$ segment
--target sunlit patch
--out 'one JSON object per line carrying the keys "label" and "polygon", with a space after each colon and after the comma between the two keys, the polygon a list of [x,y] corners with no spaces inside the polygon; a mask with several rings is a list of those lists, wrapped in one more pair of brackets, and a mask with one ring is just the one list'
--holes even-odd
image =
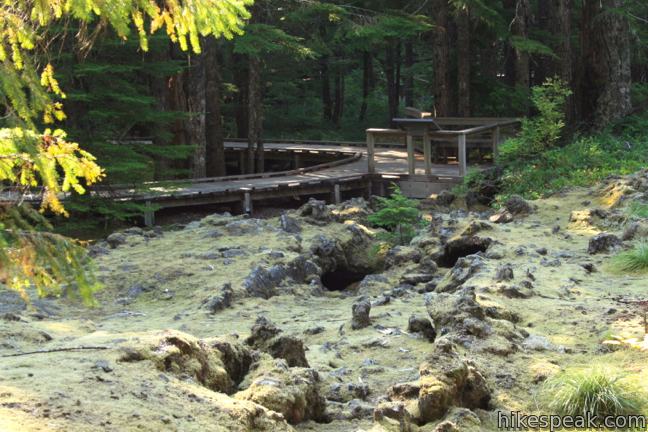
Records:
{"label": "sunlit patch", "polygon": [[612,348],[624,348],[637,349],[641,351],[648,351],[648,335],[645,335],[643,339],[637,338],[630,338],[624,339],[620,337],[613,337],[612,339],[606,340],[602,342],[603,345]]}

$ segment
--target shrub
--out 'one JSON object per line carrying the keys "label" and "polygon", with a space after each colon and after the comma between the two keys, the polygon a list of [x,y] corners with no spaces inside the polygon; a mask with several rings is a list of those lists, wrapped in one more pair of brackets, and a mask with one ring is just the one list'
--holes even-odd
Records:
{"label": "shrub", "polygon": [[517,137],[507,140],[500,148],[498,162],[505,165],[512,163],[519,163],[539,155],[543,152],[556,146],[561,137],[561,133],[565,125],[565,116],[563,110],[566,99],[572,93],[564,82],[558,79],[548,79],[545,83],[532,89],[531,101],[538,112],[537,116],[523,120],[521,130]]}
{"label": "shrub", "polygon": [[420,220],[420,213],[417,207],[418,203],[414,200],[409,199],[403,195],[400,189],[396,185],[392,185],[392,192],[391,196],[386,198],[379,197],[379,210],[368,217],[369,222],[378,227],[384,228],[390,232],[385,240],[393,244],[399,244],[403,245],[409,243],[415,234],[415,226]]}
{"label": "shrub", "polygon": [[[607,130],[591,136],[576,136],[564,146],[559,145],[561,132],[564,126],[563,116],[560,112],[560,107],[569,91],[560,89],[559,81],[552,81],[534,89],[533,102],[540,113],[537,117],[525,120],[520,134],[502,145],[497,162],[503,172],[501,179],[499,192],[503,197],[499,201],[513,194],[521,195],[528,199],[536,199],[573,186],[589,186],[613,174],[620,175],[630,174],[646,166],[648,162],[648,138],[645,133],[648,123],[648,118],[646,114],[627,117]],[[636,217],[646,217],[648,213],[646,206],[635,205],[634,209]]]}
{"label": "shrub", "polygon": [[612,259],[612,267],[614,271],[626,273],[644,273],[648,272],[648,242],[641,242],[635,246],[632,250],[620,253]]}
{"label": "shrub", "polygon": [[571,370],[560,374],[548,380],[543,389],[546,407],[554,414],[574,416],[590,413],[597,416],[600,421],[606,416],[637,415],[642,413],[646,403],[646,397],[642,390],[626,379],[619,373],[608,368],[593,367],[593,368]]}

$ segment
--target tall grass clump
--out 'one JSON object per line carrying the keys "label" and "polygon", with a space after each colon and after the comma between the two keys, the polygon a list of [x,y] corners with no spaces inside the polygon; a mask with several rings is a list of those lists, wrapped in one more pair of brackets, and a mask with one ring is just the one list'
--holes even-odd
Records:
{"label": "tall grass clump", "polygon": [[644,273],[648,272],[648,242],[644,241],[639,243],[631,250],[616,255],[612,260],[612,269],[617,272],[622,273]]}
{"label": "tall grass clump", "polygon": [[628,207],[627,213],[628,213],[630,217],[634,218],[643,219],[643,218],[648,219],[648,204],[644,203],[636,202],[632,202]]}
{"label": "tall grass clump", "polygon": [[552,414],[557,414],[567,416],[595,415],[601,421],[608,416],[639,415],[643,413],[646,406],[646,394],[636,385],[630,382],[618,372],[609,368],[595,367],[584,369],[575,369],[564,372],[547,381],[543,389],[545,404]]}

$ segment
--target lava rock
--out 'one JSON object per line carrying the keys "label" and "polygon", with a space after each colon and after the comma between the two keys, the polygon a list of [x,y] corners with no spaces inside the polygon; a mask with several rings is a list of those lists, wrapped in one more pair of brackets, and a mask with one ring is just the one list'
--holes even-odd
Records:
{"label": "lava rock", "polygon": [[98,256],[106,255],[109,253],[109,249],[100,244],[94,244],[88,247],[88,255],[93,258],[100,257]]}
{"label": "lava rock", "polygon": [[243,283],[244,287],[251,296],[269,299],[275,295],[275,288],[277,284],[270,272],[266,269],[264,267],[258,266],[247,276]]}
{"label": "lava rock", "polygon": [[224,227],[225,231],[230,235],[237,236],[259,234],[269,229],[268,225],[265,221],[257,219],[245,219],[241,220],[238,220],[227,223]]}
{"label": "lava rock", "polygon": [[106,239],[106,241],[112,249],[114,249],[126,243],[127,241],[127,237],[126,235],[122,233],[117,232],[109,235]]}
{"label": "lava rock", "polygon": [[455,200],[456,199],[456,195],[449,191],[445,190],[438,194],[435,200],[435,204],[441,206],[448,206],[452,204]]}
{"label": "lava rock", "polygon": [[532,213],[533,209],[531,205],[525,200],[520,196],[516,195],[512,195],[504,204],[504,206],[508,212],[509,212],[513,215],[523,215]]}
{"label": "lava rock", "polygon": [[425,283],[429,282],[434,278],[434,274],[418,273],[412,274],[406,274],[401,277],[400,282],[404,284],[412,285],[416,285],[421,283]]}
{"label": "lava rock", "polygon": [[408,332],[413,333],[419,333],[425,337],[428,341],[433,342],[436,338],[436,331],[432,323],[429,319],[415,316],[416,315],[412,315],[409,319],[408,324]]}
{"label": "lava rock", "polygon": [[326,204],[326,202],[310,198],[308,202],[298,210],[301,217],[308,217],[315,221],[322,222],[330,222],[332,219],[331,211]]}
{"label": "lava rock", "polygon": [[298,424],[308,420],[321,421],[325,420],[326,401],[321,392],[321,381],[317,371],[307,368],[290,368],[284,360],[270,359],[263,355],[262,358],[251,367],[251,371],[241,385],[242,390],[234,395],[235,399],[251,401],[268,409],[280,413],[290,424]]}
{"label": "lava rock", "polygon": [[385,262],[386,268],[389,268],[401,265],[410,262],[419,263],[422,257],[421,251],[416,248],[407,246],[398,246],[389,250],[386,257]]}
{"label": "lava rock", "polygon": [[505,264],[497,269],[495,279],[497,281],[509,281],[514,279],[514,275],[513,268],[511,264]]}
{"label": "lava rock", "polygon": [[621,246],[622,242],[618,237],[612,234],[608,233],[601,233],[590,239],[588,247],[588,253],[592,255],[602,253],[609,252]]}
{"label": "lava rock", "polygon": [[233,292],[231,284],[227,283],[220,290],[220,294],[217,295],[208,299],[204,302],[207,310],[212,314],[214,314],[227,308],[231,306],[232,301],[233,297]]}
{"label": "lava rock", "polygon": [[401,432],[410,432],[415,430],[412,426],[414,422],[412,416],[408,410],[405,403],[401,402],[395,402],[383,401],[376,406],[373,413],[373,421],[379,424],[386,423],[385,428],[381,428],[381,430],[397,430]]}
{"label": "lava rock", "polygon": [[468,325],[475,328],[475,326],[470,319],[481,321],[485,320],[485,313],[481,306],[477,303],[474,287],[465,287],[455,293],[437,292],[429,293],[425,294],[425,302],[428,313],[436,329],[443,329],[445,327],[451,331],[464,331]]}
{"label": "lava rock", "polygon": [[501,210],[495,214],[490,217],[489,220],[490,222],[498,224],[506,224],[512,222],[514,219],[513,215],[509,212],[505,210]]}
{"label": "lava rock", "polygon": [[284,213],[280,217],[280,225],[282,230],[289,233],[293,234],[297,234],[302,231],[301,227],[296,219]]}
{"label": "lava rock", "polygon": [[347,383],[335,383],[330,386],[326,395],[326,399],[337,402],[348,402],[355,399],[364,400],[366,399],[370,392],[369,387],[366,383],[356,383],[351,382]]}
{"label": "lava rock", "polygon": [[443,418],[451,406],[458,406],[473,409],[488,409],[490,405],[491,392],[484,378],[474,367],[470,366],[456,354],[453,349],[444,346],[437,348],[433,354],[422,364],[419,370],[420,376],[420,390],[418,400],[418,406],[421,423],[427,423]]}
{"label": "lava rock", "polygon": [[528,287],[524,288],[514,285],[510,286],[504,286],[499,289],[499,292],[508,298],[525,299],[531,298],[534,294],[532,290]]}
{"label": "lava rock", "polygon": [[302,340],[293,336],[282,335],[282,330],[265,317],[260,316],[256,321],[251,330],[251,335],[245,340],[246,344],[254,348],[267,353],[273,357],[285,360],[290,367],[309,367],[305,354],[305,349]]}
{"label": "lava rock", "polygon": [[467,281],[479,272],[483,266],[483,261],[480,257],[472,255],[464,258],[460,258],[449,273],[445,276],[437,286],[436,291],[439,292],[451,292],[456,290]]}
{"label": "lava rock", "polygon": [[357,330],[368,327],[371,323],[370,317],[371,303],[367,298],[362,298],[352,305],[352,321],[351,326],[353,330]]}
{"label": "lava rock", "polygon": [[625,229],[622,236],[622,240],[627,241],[633,240],[639,238],[644,238],[648,237],[648,223],[644,222],[631,222]]}

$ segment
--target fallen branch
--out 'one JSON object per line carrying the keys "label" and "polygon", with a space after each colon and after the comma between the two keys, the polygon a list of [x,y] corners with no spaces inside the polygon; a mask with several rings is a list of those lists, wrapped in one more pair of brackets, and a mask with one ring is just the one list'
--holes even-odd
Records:
{"label": "fallen branch", "polygon": [[16,357],[36,354],[40,354],[60,352],[64,352],[86,350],[107,350],[111,347],[99,346],[81,346],[79,347],[58,348],[54,349],[42,350],[27,352],[6,355],[0,356],[0,358]]}

